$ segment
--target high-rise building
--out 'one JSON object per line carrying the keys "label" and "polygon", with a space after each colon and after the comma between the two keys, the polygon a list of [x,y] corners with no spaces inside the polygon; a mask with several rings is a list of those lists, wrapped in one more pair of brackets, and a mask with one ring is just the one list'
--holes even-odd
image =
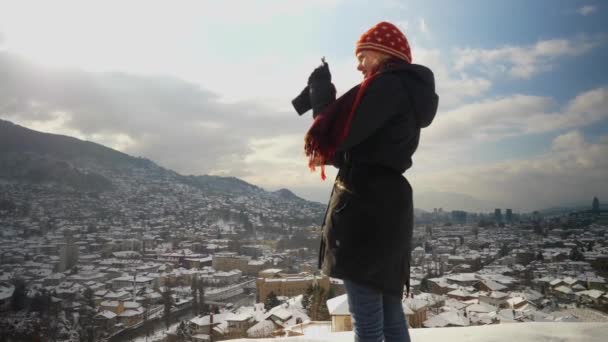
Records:
{"label": "high-rise building", "polygon": [[60,245],[59,250],[59,262],[57,272],[63,272],[72,268],[78,263],[79,253],[78,245],[75,244],[72,235],[68,235],[66,238],[66,242]]}
{"label": "high-rise building", "polygon": [[502,222],[502,214],[501,210],[502,209],[496,208],[494,212],[494,220],[497,224],[498,223]]}
{"label": "high-rise building", "polygon": [[592,210],[594,213],[598,213],[600,210],[600,206],[599,199],[596,197],[594,197],[592,205]]}
{"label": "high-rise building", "polygon": [[465,224],[467,219],[467,213],[464,211],[457,211],[457,210],[451,212],[452,222],[456,224]]}
{"label": "high-rise building", "polygon": [[501,223],[503,222],[502,217],[501,209],[500,208],[496,208],[494,214],[494,219],[496,223]]}
{"label": "high-rise building", "polygon": [[510,223],[509,224],[513,222],[513,216],[512,209],[506,209],[505,219],[506,223]]}

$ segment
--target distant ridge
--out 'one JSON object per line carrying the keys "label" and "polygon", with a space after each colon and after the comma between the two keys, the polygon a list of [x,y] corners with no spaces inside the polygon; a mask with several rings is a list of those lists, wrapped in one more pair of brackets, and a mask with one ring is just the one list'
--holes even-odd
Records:
{"label": "distant ridge", "polygon": [[126,163],[138,165],[142,166],[151,163],[149,159],[132,157],[126,154],[93,142],[85,141],[72,137],[62,135],[38,132],[12,123],[8,121],[0,119],[0,154],[15,153],[33,153],[41,155],[54,156],[56,159],[70,161],[83,158],[91,159],[105,166],[115,166]]}
{"label": "distant ridge", "polygon": [[[210,193],[219,194],[233,194],[265,193],[264,189],[237,178],[208,175],[181,175],[174,171],[163,168],[147,158],[133,157],[127,154],[93,142],[85,141],[69,136],[40,132],[0,119],[0,177],[11,178],[37,182],[51,181],[64,183],[88,191],[100,191],[112,189],[112,180],[93,171],[97,165],[120,172],[127,172],[132,168],[145,168],[155,170],[160,174],[167,174],[186,184],[202,189]],[[276,195],[281,199],[306,201],[287,189],[269,193]]]}

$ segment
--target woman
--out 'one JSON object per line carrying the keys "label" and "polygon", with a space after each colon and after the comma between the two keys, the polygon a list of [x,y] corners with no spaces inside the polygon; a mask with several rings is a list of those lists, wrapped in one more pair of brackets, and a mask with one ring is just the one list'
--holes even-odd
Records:
{"label": "woman", "polygon": [[403,174],[412,164],[411,158],[418,145],[421,128],[429,126],[437,111],[438,97],[435,93],[433,73],[427,67],[412,64],[411,52],[406,38],[398,28],[387,22],[381,22],[364,33],[356,44],[355,54],[359,62],[358,69],[363,73],[364,81],[336,100],[329,69],[326,63],[311,74],[308,86],[302,94],[309,94],[309,100],[300,96],[292,102],[300,115],[310,107],[314,109],[315,121],[305,137],[305,149],[312,170],[319,165],[324,179],[324,165],[331,164],[339,168],[324,220],[319,262],[319,266],[326,275],[344,280],[356,341],[410,341],[401,301],[405,284],[409,294],[409,267],[413,221],[412,189]]}

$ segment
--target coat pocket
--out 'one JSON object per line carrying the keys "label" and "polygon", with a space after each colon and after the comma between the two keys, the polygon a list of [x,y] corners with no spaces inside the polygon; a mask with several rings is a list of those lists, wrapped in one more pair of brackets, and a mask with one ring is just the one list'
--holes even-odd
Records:
{"label": "coat pocket", "polygon": [[354,195],[352,191],[347,188],[340,182],[336,182],[330,206],[328,227],[328,240],[330,247],[335,248],[341,247],[344,242],[346,231],[349,225],[349,213],[351,212],[352,200]]}

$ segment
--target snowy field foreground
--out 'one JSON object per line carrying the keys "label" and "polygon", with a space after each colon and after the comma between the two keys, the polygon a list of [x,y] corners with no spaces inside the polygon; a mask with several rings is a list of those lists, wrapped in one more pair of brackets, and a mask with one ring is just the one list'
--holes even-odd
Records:
{"label": "snowy field foreground", "polygon": [[[608,335],[608,323],[524,323],[502,324],[457,328],[410,329],[411,342],[436,342],[440,341],[459,342],[554,342],[571,342],[575,341],[594,342],[605,342]],[[240,342],[248,341],[263,342],[276,342],[280,341],[293,342],[322,342],[326,341],[339,342],[350,342],[354,340],[352,332],[343,332],[339,333],[330,333],[324,336],[313,338],[304,336],[268,339],[246,339],[232,340]]]}

